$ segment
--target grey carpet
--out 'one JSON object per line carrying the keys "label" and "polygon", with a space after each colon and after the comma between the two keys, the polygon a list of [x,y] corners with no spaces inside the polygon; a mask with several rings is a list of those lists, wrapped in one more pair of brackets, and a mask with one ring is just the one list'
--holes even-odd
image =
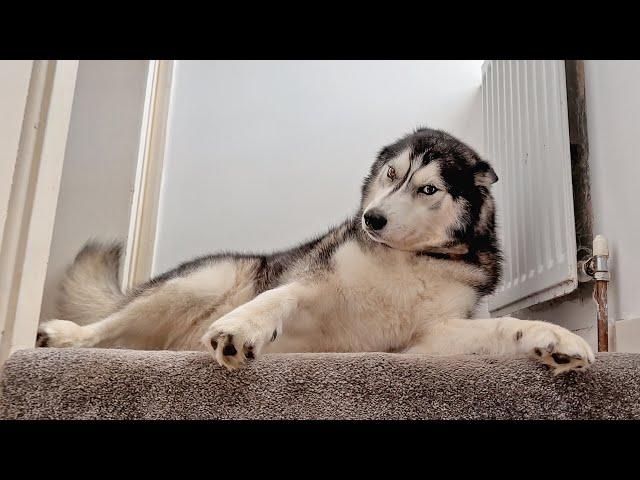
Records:
{"label": "grey carpet", "polygon": [[5,364],[0,383],[0,418],[9,419],[640,419],[640,354],[599,354],[592,370],[555,377],[544,367],[527,358],[492,356],[461,356],[441,357],[376,353],[356,354],[310,354],[266,355],[241,371],[227,372],[213,362],[207,354],[194,352],[149,352],[125,350],[79,349],[44,349],[17,351]]}

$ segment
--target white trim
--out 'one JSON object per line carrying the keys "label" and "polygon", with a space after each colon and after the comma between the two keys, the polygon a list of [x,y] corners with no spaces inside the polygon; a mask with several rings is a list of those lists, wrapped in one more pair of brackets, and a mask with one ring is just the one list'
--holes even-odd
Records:
{"label": "white trim", "polygon": [[629,353],[640,353],[640,318],[629,318],[609,322],[609,351]]}
{"label": "white trim", "polygon": [[78,61],[34,61],[22,125],[19,148],[15,160],[15,167],[4,233],[0,247],[0,316],[3,320],[3,329],[0,335],[0,364],[15,350],[33,347],[39,321],[41,301],[49,256],[57,203],[78,66]]}
{"label": "white trim", "polygon": [[577,279],[571,279],[540,292],[523,298],[499,308],[492,309],[490,308],[491,317],[502,317],[518,311],[553,299],[570,293],[577,289]]}
{"label": "white trim", "polygon": [[149,71],[139,147],[138,161],[128,236],[122,278],[122,287],[127,290],[151,277],[155,241],[160,193],[166,141],[166,136],[169,112],[173,71],[173,61],[163,60],[149,61]]}
{"label": "white trim", "polygon": [[135,233],[141,221],[140,215],[141,203],[141,198],[144,182],[144,175],[149,143],[151,122],[150,120],[153,108],[153,101],[157,83],[158,67],[158,60],[152,60],[148,62],[147,81],[145,91],[145,98],[140,129],[138,151],[136,169],[130,215],[130,219],[125,252],[125,257],[122,268],[121,277],[121,289],[126,290],[131,287],[134,266],[133,264],[135,256],[133,253]]}

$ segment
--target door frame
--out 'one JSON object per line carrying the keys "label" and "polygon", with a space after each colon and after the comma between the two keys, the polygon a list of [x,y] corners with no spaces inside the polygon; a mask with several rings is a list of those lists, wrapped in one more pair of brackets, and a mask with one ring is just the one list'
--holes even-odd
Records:
{"label": "door frame", "polygon": [[136,176],[130,218],[130,222],[121,278],[123,290],[127,290],[149,279],[152,273],[156,239],[156,235],[165,152],[171,104],[174,69],[174,60],[151,60],[149,64],[145,102],[140,137]]}
{"label": "door frame", "polygon": [[0,232],[0,366],[15,350],[34,347],[49,256],[76,81],[78,66],[78,60],[38,60],[6,63],[3,67],[9,81],[3,83],[3,89],[0,93],[0,104],[11,108],[4,112],[3,127],[5,122],[12,122],[2,131],[3,139],[0,143],[3,173],[9,174],[0,180],[5,193],[2,198]]}

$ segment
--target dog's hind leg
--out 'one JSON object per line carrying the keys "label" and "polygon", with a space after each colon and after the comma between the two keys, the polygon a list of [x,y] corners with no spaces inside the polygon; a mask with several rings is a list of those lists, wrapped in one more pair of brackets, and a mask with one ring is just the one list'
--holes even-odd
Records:
{"label": "dog's hind leg", "polygon": [[[205,318],[214,312],[216,305],[208,305],[194,297],[190,299],[191,305],[186,309],[179,311],[165,299],[152,296],[136,298],[124,307],[103,319],[87,325],[81,325],[65,320],[51,320],[40,325],[38,333],[37,346],[56,347],[119,347],[139,349],[167,349],[174,338],[187,335],[189,327],[198,322],[198,317]],[[182,303],[180,299],[172,298],[173,302]]]}
{"label": "dog's hind leg", "polygon": [[203,349],[200,339],[213,320],[252,298],[254,294],[250,263],[237,263],[232,260],[211,265],[184,276],[171,279],[133,297],[123,306],[102,320],[82,326],[66,320],[52,320],[39,325],[37,346],[62,347],[115,347],[141,349],[167,349],[188,350]]}

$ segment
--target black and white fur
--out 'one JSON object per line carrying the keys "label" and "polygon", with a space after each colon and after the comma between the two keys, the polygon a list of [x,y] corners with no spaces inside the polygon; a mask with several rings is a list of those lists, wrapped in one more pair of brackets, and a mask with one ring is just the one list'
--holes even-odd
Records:
{"label": "black and white fur", "polygon": [[38,345],[56,347],[114,347],[144,349],[208,350],[222,366],[232,370],[266,352],[353,352],[376,351],[437,354],[474,353],[499,353],[528,354],[551,367],[556,373],[588,367],[595,359],[590,347],[581,337],[551,323],[510,318],[468,319],[482,297],[494,291],[501,274],[501,256],[495,232],[494,203],[489,187],[498,179],[491,167],[466,145],[441,130],[419,129],[381,150],[363,184],[359,212],[325,234],[292,249],[268,255],[219,254],[194,259],[125,293],[118,288],[119,245],[88,244],[78,255],[62,286],[61,312],[64,320],[51,320],[39,326]]}

